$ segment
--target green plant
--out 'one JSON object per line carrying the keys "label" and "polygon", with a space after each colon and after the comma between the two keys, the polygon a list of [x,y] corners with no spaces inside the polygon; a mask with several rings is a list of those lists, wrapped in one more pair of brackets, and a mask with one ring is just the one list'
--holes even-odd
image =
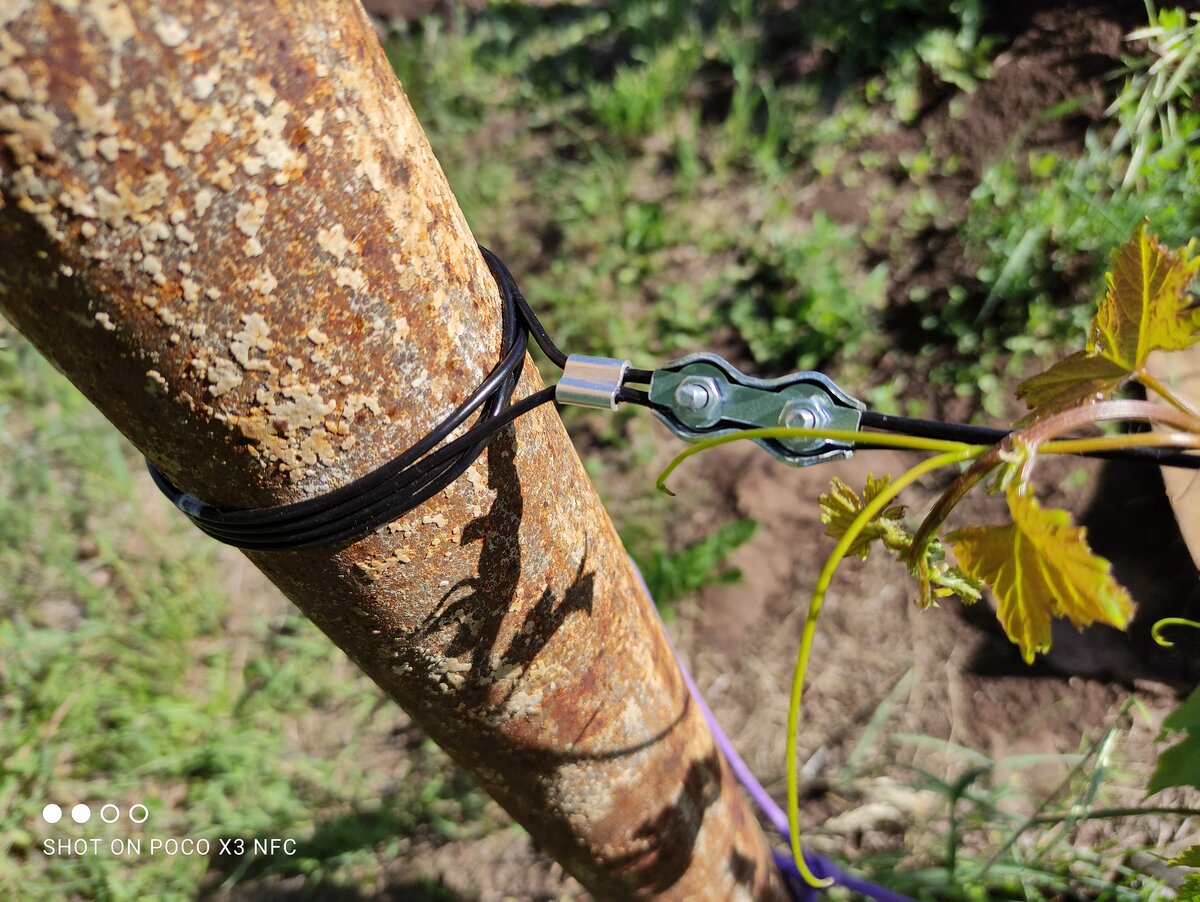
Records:
{"label": "green plant", "polygon": [[[1200,340],[1200,304],[1189,292],[1200,268],[1191,245],[1172,253],[1139,225],[1128,242],[1113,255],[1106,293],[1093,319],[1086,348],[1022,383],[1017,393],[1031,409],[1031,415],[1000,443],[990,448],[955,442],[816,429],[754,429],[706,440],[679,455],[659,478],[659,488],[683,460],[710,447],[740,439],[803,437],[926,450],[935,454],[895,479],[869,477],[862,496],[835,480],[833,490],[821,498],[822,520],[837,543],[817,578],[802,633],[792,685],[787,738],[788,814],[794,859],[804,878],[814,886],[825,885],[809,872],[800,853],[796,745],[803,687],[817,622],[831,578],[846,555],[866,556],[875,542],[902,561],[918,582],[917,605],[927,608],[940,598],[957,595],[966,603],[977,600],[984,585],[996,595],[998,621],[1028,663],[1050,647],[1050,620],[1061,616],[1080,628],[1097,621],[1124,629],[1133,615],[1133,601],[1113,577],[1110,564],[1089,549],[1083,530],[1074,526],[1067,511],[1044,509],[1033,495],[1033,477],[1039,454],[1080,453],[1149,446],[1200,450],[1200,405],[1174,391],[1147,367],[1150,353],[1184,350]],[[964,495],[990,475],[990,491],[1004,497],[1012,524],[959,528],[939,540],[939,530]],[[903,489],[929,472],[972,461],[951,484],[914,532],[908,530],[895,500]],[[1114,421],[1151,422],[1167,431],[1066,439],[1065,435]],[[1164,403],[1111,400],[1116,391],[1135,380]],[[1200,758],[1172,753],[1169,765],[1186,758],[1186,776],[1171,771],[1171,781],[1200,785]],[[1176,715],[1178,728],[1190,731],[1194,718],[1187,705]]]}
{"label": "green plant", "polygon": [[[1068,839],[1081,823],[1167,815],[1186,816],[1188,810],[1110,807],[1105,804],[1105,786],[1120,768],[1121,742],[1130,729],[1132,702],[1127,702],[1097,737],[1066,754],[1012,755],[997,759],[955,743],[927,736],[892,733],[883,750],[888,759],[903,758],[920,750],[947,761],[942,771],[919,765],[902,765],[902,785],[920,799],[921,814],[905,825],[905,860],[893,853],[869,853],[859,862],[872,872],[890,874],[889,887],[918,899],[963,902],[997,899],[1053,900],[1095,898],[1137,900],[1165,898],[1168,880],[1114,859],[1133,850],[1076,847]],[[860,778],[871,776],[872,769],[861,745],[855,749],[856,767],[841,777],[848,795]],[[1050,789],[1032,791],[1034,773],[1057,775]],[[891,714],[882,710],[871,717],[886,720]]]}
{"label": "green plant", "polygon": [[771,369],[813,369],[842,353],[853,353],[870,334],[863,326],[871,321],[883,300],[887,276],[882,263],[864,273],[854,232],[818,212],[807,229],[795,231],[776,228],[764,234],[760,243],[752,247],[738,267],[728,316],[757,362]]}
{"label": "green plant", "polygon": [[751,519],[742,519],[725,524],[712,534],[676,552],[670,552],[661,545],[653,545],[647,550],[640,550],[640,543],[627,543],[645,581],[650,594],[660,608],[665,608],[681,597],[698,591],[706,586],[736,583],[743,577],[740,569],[723,567],[726,556],[751,538],[758,525]]}
{"label": "green plant", "polygon": [[[1185,876],[1179,889],[1177,898],[1182,902],[1195,902],[1200,899],[1200,873],[1193,872]],[[1191,848],[1181,855],[1171,860],[1171,864],[1178,867],[1200,868],[1200,845]]]}
{"label": "green plant", "polygon": [[[375,846],[402,836],[453,835],[488,829],[493,809],[430,743],[409,754],[402,780],[387,768],[362,767],[374,749],[388,747],[399,713],[386,717],[380,694],[310,622],[289,611],[283,599],[240,577],[241,560],[201,539],[160,503],[138,457],[91,405],[24,342],[0,333],[0,614],[0,897],[15,899],[194,897],[216,875],[230,887],[259,875],[305,872],[331,886],[348,884],[367,867],[382,871]],[[44,803],[55,802],[66,808],[79,801],[117,804],[123,813],[136,801],[149,806],[148,836],[200,839],[285,837],[298,841],[298,855],[246,856],[237,866],[184,855],[46,855],[36,829]],[[129,835],[124,821],[108,826],[64,827],[61,836],[98,838],[105,844]],[[334,744],[308,729],[312,717],[320,717]],[[348,823],[374,826],[353,834]]]}
{"label": "green plant", "polygon": [[945,86],[971,92],[987,76],[995,42],[982,34],[983,4],[977,0],[955,0],[949,4],[924,0],[884,0],[880,2],[853,1],[820,5],[811,27],[818,34],[818,44],[829,49],[841,84],[850,85],[866,76],[865,91],[868,101],[886,100],[899,120],[909,122],[915,120],[937,88]]}
{"label": "green plant", "polygon": [[1198,687],[1181,706],[1163,721],[1163,733],[1183,733],[1182,740],[1168,748],[1161,756],[1148,788],[1153,793],[1172,786],[1191,785],[1200,788],[1200,769],[1196,766],[1200,758],[1200,687]]}
{"label": "green plant", "polygon": [[[1200,25],[1180,8],[1157,13],[1149,6],[1151,25],[1130,34],[1129,39],[1151,41],[1147,52],[1127,60],[1124,88],[1108,109],[1109,123],[1088,133],[1082,154],[1076,158],[1045,151],[1017,152],[1027,133],[1017,134],[1005,156],[986,169],[972,195],[972,205],[963,234],[968,254],[979,261],[978,278],[989,292],[980,308],[973,297],[944,311],[944,322],[971,324],[966,333],[947,336],[960,344],[978,339],[983,347],[1006,350],[1020,356],[1048,356],[1061,343],[1076,340],[1087,328],[1086,309],[1071,288],[1099,275],[1100,264],[1142,218],[1150,217],[1164,241],[1180,245],[1200,229],[1200,146],[1194,138],[1200,131],[1200,108],[1196,107],[1194,68],[1200,57]],[[1069,101],[1047,111],[1029,126],[1073,112],[1078,104]]]}
{"label": "green plant", "polygon": [[1147,43],[1147,52],[1127,65],[1125,86],[1107,113],[1119,116],[1120,125],[1110,145],[1115,152],[1130,147],[1130,157],[1123,181],[1126,186],[1146,176],[1145,167],[1159,153],[1184,146],[1191,141],[1200,122],[1197,118],[1194,97],[1197,67],[1200,62],[1200,14],[1180,8],[1157,11],[1152,0],[1145,0],[1150,24],[1129,34],[1127,40]]}
{"label": "green plant", "polygon": [[935,28],[920,33],[912,43],[902,48],[891,48],[892,63],[883,74],[867,82],[866,95],[869,101],[881,99],[890,103],[897,118],[906,123],[915,122],[929,101],[931,82],[970,93],[988,76],[995,42],[979,35],[981,12],[977,2],[961,2],[950,6],[957,18],[956,27]]}
{"label": "green plant", "polygon": [[[1148,785],[1148,791],[1152,794],[1169,787],[1188,786],[1200,789],[1200,700],[1200,687],[1197,687],[1179,707],[1164,719],[1162,729],[1163,737],[1181,734],[1183,738],[1162,752]],[[1191,874],[1184,879],[1179,898],[1185,902],[1194,902],[1200,898],[1200,874]],[[1170,862],[1173,866],[1200,868],[1200,844],[1196,844]],[[1200,628],[1200,623],[1179,618],[1169,618],[1155,626],[1161,626],[1165,623]],[[1158,636],[1160,643],[1168,646],[1172,644]]]}
{"label": "green plant", "polygon": [[677,39],[662,47],[637,47],[633,52],[633,63],[620,66],[610,82],[595,82],[587,88],[588,104],[598,123],[612,133],[627,140],[641,140],[666,123],[675,108],[679,106],[700,62],[700,46],[693,34],[685,32]]}
{"label": "green plant", "polygon": [[724,151],[718,160],[722,166],[729,167],[747,161],[772,177],[778,175],[780,159],[786,145],[787,128],[773,74],[760,63],[763,40],[762,25],[755,17],[754,3],[748,0],[736,3],[733,20],[715,31],[713,38],[713,58],[727,68],[731,84],[728,112],[722,124],[721,134],[725,141]]}

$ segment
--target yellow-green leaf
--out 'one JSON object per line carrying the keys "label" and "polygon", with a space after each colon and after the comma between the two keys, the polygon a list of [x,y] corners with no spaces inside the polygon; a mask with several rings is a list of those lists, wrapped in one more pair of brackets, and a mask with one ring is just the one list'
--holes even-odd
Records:
{"label": "yellow-green leaf", "polygon": [[[890,484],[890,476],[884,475],[878,479],[868,474],[862,498],[852,488],[836,477],[832,481],[830,492],[820,495],[819,500],[822,521],[826,526],[826,534],[839,540],[866,505]],[[904,509],[902,505],[892,505],[866,525],[847,550],[847,556],[858,556],[866,560],[871,544],[877,540],[901,540],[906,534],[898,521],[903,517]]]}
{"label": "yellow-green leaf", "polygon": [[1099,400],[1108,397],[1130,378],[1130,374],[1121,366],[1105,357],[1091,355],[1085,352],[1078,352],[1053,365],[1049,370],[1021,382],[1015,394],[1032,409],[1040,413],[1056,412],[1089,401]]}
{"label": "yellow-green leaf", "polygon": [[908,559],[909,572],[918,580],[918,594],[914,602],[919,608],[926,609],[937,604],[937,600],[955,595],[965,604],[972,604],[980,599],[982,586],[978,581],[971,578],[959,568],[950,565],[940,542],[936,538],[926,546],[923,559],[915,561]]}
{"label": "yellow-green leaf", "polygon": [[1108,397],[1126,381],[1144,368],[1148,355],[1155,350],[1172,351],[1185,349],[1200,339],[1200,307],[1187,291],[1200,271],[1200,258],[1193,258],[1190,246],[1173,253],[1146,232],[1146,222],[1140,223],[1129,242],[1114,252],[1112,270],[1106,277],[1107,290],[1092,323],[1086,351],[1072,355],[1021,384],[1017,393],[1038,416]]}
{"label": "yellow-green leaf", "polygon": [[1180,350],[1193,344],[1200,336],[1200,309],[1187,291],[1200,269],[1200,258],[1193,259],[1189,248],[1183,248],[1177,256],[1147,233],[1144,221],[1136,228],[1130,241],[1113,253],[1113,271],[1107,275],[1107,292],[1094,319],[1087,349],[1089,354],[1105,357],[1131,373],[1139,370],[1152,350]]}
{"label": "yellow-green leaf", "polygon": [[1085,530],[1072,524],[1067,511],[1042,508],[1031,495],[1022,495],[1015,486],[1006,493],[1013,524],[1009,526],[975,527],[958,530],[947,537],[962,570],[969,576],[987,584],[997,597],[998,619],[1012,641],[1018,645],[1027,663],[1050,646],[1052,617],[1067,617],[1079,628],[1099,621],[1123,629],[1132,617],[1134,605],[1125,589],[1112,577],[1110,562],[1094,554],[1086,543]]}

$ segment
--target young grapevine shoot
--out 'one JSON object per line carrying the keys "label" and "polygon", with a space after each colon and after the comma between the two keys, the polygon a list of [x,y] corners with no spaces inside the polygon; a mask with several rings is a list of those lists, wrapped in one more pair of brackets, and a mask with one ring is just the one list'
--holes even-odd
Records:
{"label": "young grapevine shoot", "polygon": [[[967,604],[978,600],[985,587],[995,595],[997,620],[1028,664],[1051,647],[1051,620],[1065,617],[1079,629],[1097,622],[1126,629],[1136,608],[1128,593],[1113,577],[1110,563],[1089,548],[1084,529],[1074,524],[1068,511],[1043,507],[1033,494],[1036,465],[1040,455],[1088,453],[1148,446],[1200,450],[1200,408],[1148,368],[1151,353],[1186,350],[1200,340],[1200,304],[1190,291],[1200,269],[1193,243],[1173,251],[1162,245],[1142,222],[1117,252],[1084,348],[1020,384],[1016,394],[1031,410],[1002,442],[992,447],[909,437],[784,428],[754,429],[701,442],[679,455],[659,477],[659,488],[684,459],[716,445],[751,438],[821,438],[933,452],[932,456],[897,478],[869,476],[861,494],[837,478],[819,501],[826,533],[838,541],[814,585],[800,642],[790,698],[787,750],[787,805],[793,855],[802,874],[814,886],[824,885],[806,868],[799,843],[799,794],[796,753],[801,700],[817,619],[834,572],[847,555],[865,559],[877,544],[906,566],[917,582],[916,603],[922,608],[954,595]],[[1167,728],[1185,733],[1185,740],[1165,752],[1149,788],[1152,792],[1170,785],[1200,785],[1200,689],[1167,721]],[[933,470],[969,463],[913,532],[905,526],[905,508],[895,500],[904,488]],[[986,489],[1004,496],[1011,522],[998,525],[967,525],[940,536],[942,525],[963,497],[986,479]],[[1114,422],[1153,424],[1157,430],[1130,434],[1098,434],[1096,426]],[[1115,399],[1116,394],[1133,381],[1142,384],[1151,400]],[[1200,861],[1200,845],[1174,863]],[[1197,626],[1177,619],[1170,624]]]}

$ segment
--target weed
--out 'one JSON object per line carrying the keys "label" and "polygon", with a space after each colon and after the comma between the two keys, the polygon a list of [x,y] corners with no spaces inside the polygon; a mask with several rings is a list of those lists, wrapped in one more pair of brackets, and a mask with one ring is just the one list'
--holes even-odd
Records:
{"label": "weed", "polygon": [[1132,703],[1126,703],[1094,740],[1083,738],[1075,752],[990,757],[968,747],[931,736],[887,731],[894,718],[903,716],[903,701],[913,687],[912,670],[900,677],[875,710],[837,776],[833,796],[862,799],[870,809],[875,789],[882,788],[903,838],[903,852],[864,851],[854,862],[891,888],[919,900],[977,902],[994,899],[1038,900],[1095,898],[1137,900],[1168,898],[1170,876],[1148,874],[1124,862],[1155,850],[1114,848],[1112,841],[1097,845],[1089,823],[1189,814],[1189,810],[1123,806],[1121,802],[1142,791],[1130,782],[1125,760],[1125,740],[1133,726]]}
{"label": "weed", "polygon": [[[869,854],[859,863],[877,873],[886,873],[889,887],[918,899],[954,900],[1021,899],[1033,902],[1096,897],[1134,902],[1166,897],[1167,887],[1162,881],[1126,864],[1112,865],[1113,855],[1128,855],[1132,850],[1077,848],[1069,839],[1088,820],[1137,816],[1138,812],[1107,808],[1099,786],[1110,781],[1119,760],[1119,742],[1128,725],[1123,711],[1097,738],[1073,754],[1022,756],[993,760],[974,751],[925,736],[892,735],[891,744],[947,758],[944,774],[917,765],[910,768],[910,787],[923,802],[924,815],[907,826],[905,867],[895,855]],[[1031,775],[1061,773],[1058,786],[1041,796],[1030,794]]]}
{"label": "weed", "polygon": [[1129,34],[1128,40],[1147,43],[1148,51],[1131,61],[1126,69],[1126,83],[1121,93],[1109,108],[1108,115],[1119,115],[1120,125],[1112,142],[1112,150],[1119,151],[1130,148],[1131,154],[1122,184],[1127,187],[1145,174],[1145,166],[1157,152],[1188,144],[1200,122],[1196,115],[1193,95],[1200,68],[1200,13],[1189,13],[1181,7],[1157,11],[1152,0],[1145,0],[1150,24]]}
{"label": "weed", "polygon": [[741,572],[734,568],[723,568],[724,560],[730,553],[750,539],[758,525],[752,519],[742,519],[725,524],[709,536],[677,552],[669,552],[660,544],[651,545],[647,551],[641,542],[627,541],[626,544],[639,567],[651,596],[661,610],[668,609],[671,603],[706,586],[736,583],[742,578]]}
{"label": "weed", "polygon": [[769,369],[784,371],[815,368],[842,354],[853,355],[870,336],[869,324],[882,303],[887,275],[882,264],[863,275],[858,244],[853,231],[818,213],[807,230],[796,231],[776,229],[764,235],[761,245],[753,247],[739,266],[729,315],[757,363]]}
{"label": "weed", "polygon": [[819,36],[817,40],[835,57],[839,82],[846,87],[866,78],[865,91],[869,103],[881,100],[890,104],[897,118],[904,122],[914,122],[932,98],[947,89],[971,91],[987,76],[995,42],[980,33],[984,7],[980,0],[956,0],[947,4],[925,0],[886,0],[882,2],[852,2],[823,4],[812,23]]}
{"label": "weed", "polygon": [[694,77],[701,58],[701,47],[693,34],[686,32],[664,47],[637,47],[632,51],[633,62],[619,67],[611,82],[595,83],[587,87],[588,105],[598,123],[612,134],[631,141],[643,139],[662,126],[676,108],[682,104],[686,90]]}
{"label": "weed", "polygon": [[[1143,217],[1150,217],[1165,241],[1178,244],[1188,240],[1200,227],[1200,205],[1196,189],[1200,184],[1200,113],[1188,75],[1200,54],[1200,24],[1181,10],[1151,12],[1152,25],[1129,36],[1153,40],[1148,53],[1128,59],[1124,89],[1108,110],[1111,126],[1088,133],[1082,155],[1073,159],[1049,152],[1018,153],[1019,137],[1006,157],[986,170],[976,191],[964,234],[969,253],[980,259],[979,280],[991,289],[973,324],[984,344],[1019,354],[1046,356],[1065,341],[1079,337],[1087,325],[1087,313],[1072,288],[1097,276],[1111,252]],[[951,311],[951,319],[967,322],[967,314]]]}

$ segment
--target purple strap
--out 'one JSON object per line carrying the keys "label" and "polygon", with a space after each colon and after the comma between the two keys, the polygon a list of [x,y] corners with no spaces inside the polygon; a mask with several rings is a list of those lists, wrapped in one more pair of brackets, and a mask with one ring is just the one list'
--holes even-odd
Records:
{"label": "purple strap", "polygon": [[[717,721],[667,635],[667,639],[689,692],[708,724],[735,777],[775,829],[785,840],[791,838],[787,816],[760,784],[733,746]],[[832,878],[833,884],[853,891],[877,902],[915,902],[911,898],[844,872],[828,859],[815,853],[807,852],[804,857],[811,872],[819,879]],[[774,857],[795,902],[817,902],[823,893],[804,881],[789,852],[774,851]],[[649,591],[635,563],[630,560],[649,597]]]}

